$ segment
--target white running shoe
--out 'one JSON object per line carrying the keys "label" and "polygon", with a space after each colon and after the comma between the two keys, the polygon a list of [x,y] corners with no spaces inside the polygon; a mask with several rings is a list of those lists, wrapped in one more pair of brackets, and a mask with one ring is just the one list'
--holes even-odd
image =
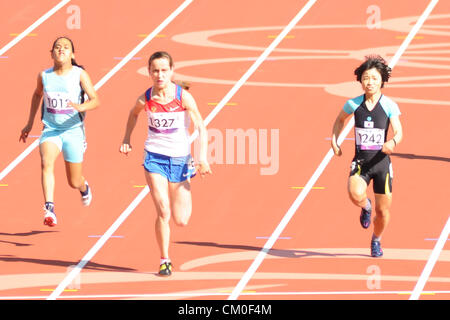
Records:
{"label": "white running shoe", "polygon": [[81,200],[82,200],[82,204],[85,206],[89,206],[92,200],[92,195],[91,188],[89,186],[87,181],[85,181],[86,186],[88,190],[88,194],[83,196],[83,194]]}
{"label": "white running shoe", "polygon": [[55,226],[57,223],[57,219],[55,213],[49,210],[45,209],[45,206],[44,208],[45,212],[44,221],[44,225],[51,227]]}

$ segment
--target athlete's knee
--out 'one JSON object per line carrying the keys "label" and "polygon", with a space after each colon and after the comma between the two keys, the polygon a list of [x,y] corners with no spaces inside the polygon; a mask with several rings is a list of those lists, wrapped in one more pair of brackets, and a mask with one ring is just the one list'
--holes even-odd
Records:
{"label": "athlete's knee", "polygon": [[366,192],[363,190],[359,188],[354,188],[349,190],[349,196],[353,202],[358,203],[363,202],[366,197]]}
{"label": "athlete's knee", "polygon": [[168,223],[170,219],[171,215],[171,212],[170,205],[164,201],[160,200],[162,201],[155,201],[155,205],[157,209],[158,214],[158,218],[161,222]]}
{"label": "athlete's knee", "polygon": [[74,189],[78,189],[82,186],[82,182],[83,182],[81,178],[75,177],[69,177],[68,179],[68,183],[70,187]]}
{"label": "athlete's knee", "polygon": [[378,207],[378,205],[375,209],[377,217],[381,217],[381,218],[385,219],[390,217],[390,212],[389,208],[383,207]]}
{"label": "athlete's knee", "polygon": [[190,215],[185,215],[181,217],[174,217],[174,222],[175,222],[177,226],[184,227],[188,225],[190,217]]}

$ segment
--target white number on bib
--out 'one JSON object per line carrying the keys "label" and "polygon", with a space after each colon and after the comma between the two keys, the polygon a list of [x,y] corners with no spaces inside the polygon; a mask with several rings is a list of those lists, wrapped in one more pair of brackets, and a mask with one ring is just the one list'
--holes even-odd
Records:
{"label": "white number on bib", "polygon": [[385,132],[383,129],[375,128],[355,128],[355,135],[356,143],[360,148],[360,150],[381,150],[384,143],[384,136]]}

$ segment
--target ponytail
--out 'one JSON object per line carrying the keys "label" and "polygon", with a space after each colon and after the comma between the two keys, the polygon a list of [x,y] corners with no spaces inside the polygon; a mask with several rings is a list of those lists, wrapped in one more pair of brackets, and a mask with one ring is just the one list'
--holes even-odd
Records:
{"label": "ponytail", "polygon": [[84,67],[83,66],[78,64],[74,58],[71,59],[71,64],[74,66],[76,66],[84,70]]}

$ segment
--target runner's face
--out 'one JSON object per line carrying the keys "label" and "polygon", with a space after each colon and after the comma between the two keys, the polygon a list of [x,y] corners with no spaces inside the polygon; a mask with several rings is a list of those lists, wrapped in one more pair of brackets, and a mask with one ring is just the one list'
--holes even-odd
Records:
{"label": "runner's face", "polygon": [[64,63],[71,62],[71,59],[74,57],[71,44],[69,40],[64,38],[60,38],[62,39],[58,39],[53,49],[52,53],[52,57],[56,63],[62,64]]}
{"label": "runner's face", "polygon": [[165,58],[159,58],[161,59],[156,59],[152,61],[149,69],[150,76],[155,86],[159,88],[163,88],[167,86],[170,82],[172,78],[173,73],[173,69],[170,65],[169,60]]}
{"label": "runner's face", "polygon": [[362,87],[366,94],[366,95],[370,95],[370,96],[378,93],[381,91],[382,79],[380,72],[375,68],[374,68],[366,70],[362,75],[361,80]]}

